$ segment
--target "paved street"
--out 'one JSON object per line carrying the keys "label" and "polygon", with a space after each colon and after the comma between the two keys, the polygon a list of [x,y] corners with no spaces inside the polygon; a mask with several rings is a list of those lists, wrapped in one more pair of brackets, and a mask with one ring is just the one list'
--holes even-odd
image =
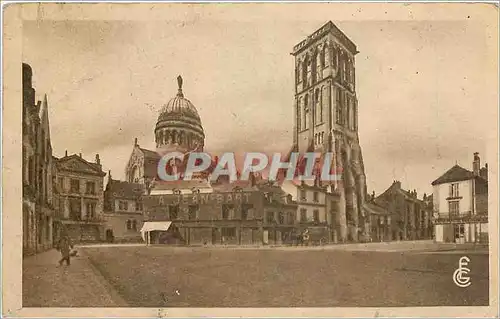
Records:
{"label": "paved street", "polygon": [[[444,246],[408,242],[386,244],[382,243],[349,245],[309,249],[298,247],[228,249],[208,247],[187,248],[158,246],[148,247],[137,245],[101,245],[78,248],[85,255],[73,259],[70,267],[56,267],[58,252],[53,251],[29,258],[24,262],[24,306],[57,306],[100,307],[126,305],[137,307],[256,307],[395,306],[486,305],[488,301],[488,256],[484,248]],[[461,255],[470,256],[472,285],[464,289],[453,285],[452,276]],[[363,251],[362,247],[371,248],[376,251]]]}
{"label": "paved street", "polygon": [[60,258],[60,254],[56,250],[52,250],[27,258],[23,261],[23,307],[124,307],[126,304],[103,277],[91,266],[87,257],[84,256],[72,258],[70,267],[65,266],[59,267],[57,263]]}

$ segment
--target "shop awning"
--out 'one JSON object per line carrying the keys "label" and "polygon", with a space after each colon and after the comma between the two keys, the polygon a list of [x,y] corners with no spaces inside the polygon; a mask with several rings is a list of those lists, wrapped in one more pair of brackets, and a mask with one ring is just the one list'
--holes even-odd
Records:
{"label": "shop awning", "polygon": [[166,221],[162,222],[144,222],[144,223],[140,231],[141,233],[142,239],[145,240],[145,234],[146,232],[155,231],[167,231],[171,225],[173,223],[170,221]]}

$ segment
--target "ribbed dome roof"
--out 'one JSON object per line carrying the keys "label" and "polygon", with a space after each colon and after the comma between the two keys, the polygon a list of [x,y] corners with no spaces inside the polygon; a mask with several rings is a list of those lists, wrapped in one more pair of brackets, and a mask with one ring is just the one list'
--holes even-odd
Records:
{"label": "ribbed dome roof", "polygon": [[198,113],[194,105],[188,99],[184,97],[182,90],[182,77],[178,75],[178,79],[179,89],[177,95],[171,99],[170,99],[168,103],[163,106],[158,117],[158,121],[165,120],[169,117],[176,117],[184,115],[189,117],[193,117],[199,120],[200,118]]}
{"label": "ribbed dome roof", "polygon": [[[182,76],[177,77],[179,87],[177,95],[169,100],[167,104],[163,106],[158,117],[155,129],[155,134],[157,132],[166,130],[178,133],[182,131],[186,134],[197,134],[197,138],[201,138],[204,139],[204,133],[200,117],[195,107],[184,95],[182,91]],[[161,140],[157,145],[162,145],[162,143],[167,143]]]}

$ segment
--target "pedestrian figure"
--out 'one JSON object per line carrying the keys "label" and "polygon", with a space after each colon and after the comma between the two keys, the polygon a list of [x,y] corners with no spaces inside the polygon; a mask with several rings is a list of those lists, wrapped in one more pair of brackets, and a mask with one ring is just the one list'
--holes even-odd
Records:
{"label": "pedestrian figure", "polygon": [[60,239],[57,247],[60,252],[62,257],[59,261],[59,265],[61,266],[62,265],[65,260],[68,267],[70,264],[70,250],[74,247],[71,241],[67,235],[65,235]]}

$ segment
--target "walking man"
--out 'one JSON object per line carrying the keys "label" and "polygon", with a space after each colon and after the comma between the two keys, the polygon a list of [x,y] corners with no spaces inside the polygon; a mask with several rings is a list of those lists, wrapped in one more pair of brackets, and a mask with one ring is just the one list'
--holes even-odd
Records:
{"label": "walking man", "polygon": [[73,247],[73,245],[71,241],[67,235],[64,235],[59,241],[58,245],[58,249],[61,253],[62,258],[59,260],[59,264],[61,267],[63,263],[65,260],[68,267],[70,264],[70,251]]}

